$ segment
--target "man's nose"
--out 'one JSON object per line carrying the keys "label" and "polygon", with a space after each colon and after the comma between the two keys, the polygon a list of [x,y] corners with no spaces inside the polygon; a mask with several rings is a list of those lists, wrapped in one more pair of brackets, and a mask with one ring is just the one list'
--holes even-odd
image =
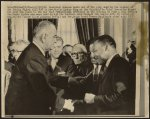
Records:
{"label": "man's nose", "polygon": [[76,59],[79,59],[79,55],[77,53],[75,56]]}

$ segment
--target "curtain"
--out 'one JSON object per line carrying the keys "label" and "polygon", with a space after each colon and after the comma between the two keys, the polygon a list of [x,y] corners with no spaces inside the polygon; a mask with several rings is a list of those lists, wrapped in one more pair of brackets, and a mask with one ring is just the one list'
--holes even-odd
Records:
{"label": "curtain", "polygon": [[97,36],[98,36],[98,19],[94,18],[96,19],[90,18],[86,19],[76,19],[76,26],[79,39],[79,42],[87,47],[88,47],[87,44],[88,46],[87,42],[91,39]]}
{"label": "curtain", "polygon": [[28,19],[28,39],[31,43],[32,42],[33,36],[33,31],[36,25],[38,25],[39,22],[45,20],[47,20],[53,23],[56,27],[57,29],[58,24],[58,20],[56,19]]}
{"label": "curtain", "polygon": [[63,41],[64,41],[64,45],[68,44],[73,45],[77,43],[79,43],[78,35],[76,29],[75,19],[71,18],[66,18],[68,19],[64,18],[60,18],[62,19],[58,19],[58,23],[57,34],[58,36],[62,37]]}
{"label": "curtain", "polygon": [[12,19],[8,19],[8,43],[9,41],[8,45],[9,44],[18,40],[24,40],[28,41],[28,40],[27,36],[28,32],[27,24],[28,20],[23,18],[10,18]]}

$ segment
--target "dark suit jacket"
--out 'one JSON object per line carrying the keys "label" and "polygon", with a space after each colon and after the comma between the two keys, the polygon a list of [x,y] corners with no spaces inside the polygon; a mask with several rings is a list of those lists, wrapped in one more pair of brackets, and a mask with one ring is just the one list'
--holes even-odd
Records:
{"label": "dark suit jacket", "polygon": [[[129,83],[128,85],[130,75],[129,72],[129,65],[127,61],[123,58],[122,58],[118,55],[116,55],[111,61],[108,67],[104,72],[102,76],[103,77],[99,77],[98,84],[98,90],[95,94],[95,103],[90,107],[93,107],[95,111],[91,113],[94,114],[113,114],[111,115],[129,114],[129,111],[128,88]],[[120,92],[120,90],[125,90]]]}
{"label": "dark suit jacket", "polygon": [[[51,82],[54,86],[57,82],[58,86],[60,86],[67,82],[67,80],[65,81],[63,80],[58,82],[57,79],[60,77],[56,78],[54,77],[51,72],[48,71],[48,65],[46,60],[44,56],[41,52],[35,45],[31,43],[22,53],[17,61],[11,76],[10,82],[8,90],[6,97],[6,114],[21,115],[26,114],[24,115],[36,114],[34,115],[47,114],[51,114],[53,109],[55,105],[56,95],[54,91],[52,86],[47,83]],[[49,108],[50,106],[51,110],[50,112]]]}

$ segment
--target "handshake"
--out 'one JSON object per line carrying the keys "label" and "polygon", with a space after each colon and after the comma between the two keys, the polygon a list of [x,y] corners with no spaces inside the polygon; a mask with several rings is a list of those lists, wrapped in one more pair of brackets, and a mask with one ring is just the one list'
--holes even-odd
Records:
{"label": "handshake", "polygon": [[74,102],[70,99],[65,99],[65,102],[63,108],[64,109],[71,110],[69,111],[74,112]]}
{"label": "handshake", "polygon": [[[82,102],[84,101],[88,104],[90,104],[94,103],[94,101],[95,95],[90,93],[86,93],[84,99],[84,100],[80,101],[82,100],[78,101],[80,100],[75,100],[67,99],[57,98],[60,100],[56,102],[60,102],[55,106],[58,108],[55,108],[59,111],[57,112],[62,111],[64,110],[62,109],[66,109],[70,111],[70,112],[74,112],[74,103],[80,102],[84,103]],[[62,106],[59,105],[63,104],[62,105]],[[65,103],[62,103],[63,102]]]}
{"label": "handshake", "polygon": [[[68,99],[65,99],[65,103],[64,104],[63,109],[67,109],[71,111],[72,112],[74,112],[74,103],[75,103],[77,102],[70,99],[66,100]],[[95,95],[90,93],[86,93],[84,99],[84,100],[87,104],[91,104],[95,102],[94,101]]]}

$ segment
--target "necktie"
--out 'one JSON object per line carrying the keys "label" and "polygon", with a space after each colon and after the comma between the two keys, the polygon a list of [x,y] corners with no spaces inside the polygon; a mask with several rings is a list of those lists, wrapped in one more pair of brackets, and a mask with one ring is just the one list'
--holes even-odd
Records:
{"label": "necktie", "polygon": [[106,65],[102,65],[100,72],[100,75],[103,75],[107,68]]}
{"label": "necktie", "polygon": [[96,65],[96,67],[94,69],[93,77],[93,81],[92,92],[95,94],[97,94],[98,89],[97,91],[98,83],[99,76],[98,69],[98,65]]}
{"label": "necktie", "polygon": [[98,66],[97,64],[94,70],[93,79],[95,81],[97,81],[98,75],[99,74],[98,71]]}
{"label": "necktie", "polygon": [[102,84],[101,80],[102,82],[102,77],[106,69],[106,66],[104,65],[102,65],[99,73],[98,72],[98,65],[96,69],[95,67],[95,71],[93,80],[94,80],[93,84],[93,88],[94,94],[98,94],[99,88],[100,86],[101,88],[101,82]]}

